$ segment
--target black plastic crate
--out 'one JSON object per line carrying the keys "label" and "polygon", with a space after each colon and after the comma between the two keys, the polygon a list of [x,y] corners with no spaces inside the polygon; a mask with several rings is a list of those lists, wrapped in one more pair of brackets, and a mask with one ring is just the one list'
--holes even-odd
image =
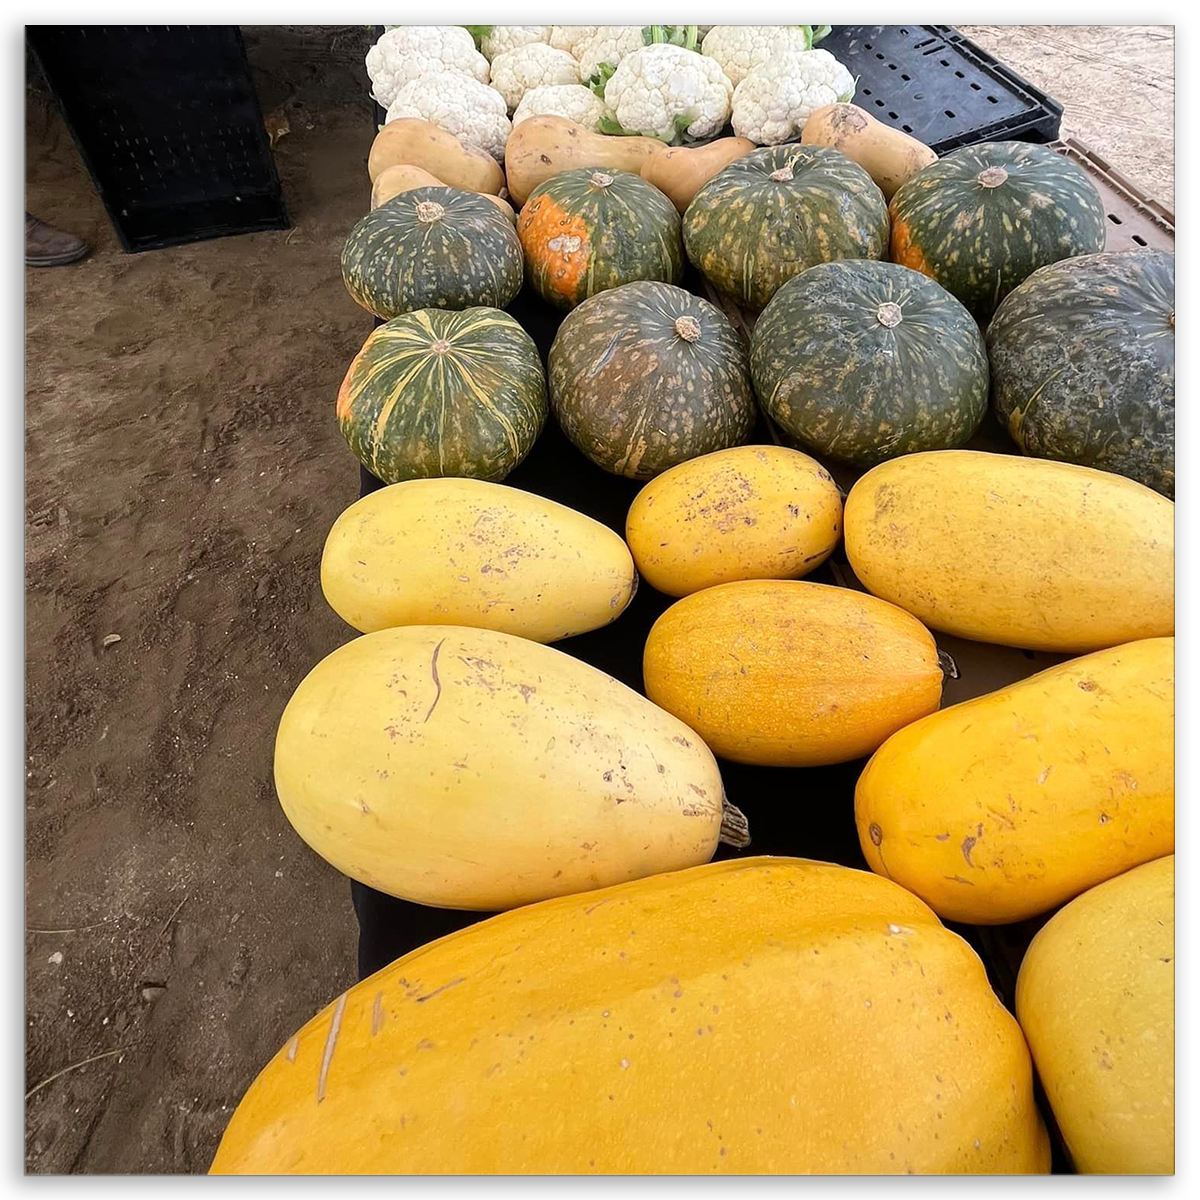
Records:
{"label": "black plastic crate", "polygon": [[1025,80],[948,25],[837,25],[819,45],[836,56],[858,80],[854,102],[883,122],[908,132],[941,155],[964,145],[997,140],[1021,140],[1046,144],[1058,138],[1063,106]]}
{"label": "black plastic crate", "polygon": [[139,251],[221,236],[289,227],[288,215],[238,26],[27,26],[28,39],[125,250]]}

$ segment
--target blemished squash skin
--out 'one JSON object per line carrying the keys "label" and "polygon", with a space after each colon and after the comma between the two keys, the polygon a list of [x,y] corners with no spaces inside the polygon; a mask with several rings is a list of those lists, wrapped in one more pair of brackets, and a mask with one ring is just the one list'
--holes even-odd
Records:
{"label": "blemished squash skin", "polygon": [[1049,1143],[1033,1100],[1031,1062],[1018,1025],[994,996],[978,957],[916,898],[870,873],[794,858],[755,858],[718,863],[505,913],[416,950],[354,987],[305,1025],[259,1074],[232,1115],[210,1173],[617,1174],[861,1174],[1046,1173]]}
{"label": "blemished squash skin", "polygon": [[640,166],[641,177],[656,187],[671,199],[680,213],[684,212],[699,189],[729,164],[757,149],[756,144],[742,137],[725,137],[701,146],[678,146],[666,148],[660,153],[647,156]]}
{"label": "blemished squash skin", "polygon": [[328,604],[351,626],[363,633],[406,624],[452,624],[492,629],[544,643],[556,641],[609,624],[623,613],[636,589],[637,576],[630,551],[620,536],[601,523],[541,496],[481,480],[448,478],[402,482],[376,491],[355,502],[339,516],[326,539],[321,564],[321,585]]}
{"label": "blemished squash skin", "polygon": [[417,903],[464,910],[493,911],[707,862],[716,848],[723,816],[723,790],[716,760],[694,732],[617,680],[562,651],[495,631],[443,625],[415,625],[364,634],[327,655],[298,685],[282,715],[275,743],[275,785],[284,814],[303,840],[337,869],[372,888]]}
{"label": "blemished squash skin", "polygon": [[945,919],[976,924],[1007,924],[1042,914],[1104,880],[1174,850],[1174,637],[1139,641],[1065,662],[1003,689],[945,709],[898,731],[879,748],[863,771],[856,788],[855,807],[860,844],[870,867],[916,893]]}
{"label": "blemished squash skin", "polygon": [[857,104],[837,103],[818,108],[811,113],[802,130],[801,144],[824,146],[838,151],[865,169],[889,201],[901,185],[918,172],[937,161],[936,153],[916,138],[877,120]]}
{"label": "blemished squash skin", "polygon": [[696,730],[715,753],[734,762],[781,767],[818,766],[848,761],[872,753],[893,731],[938,709],[943,679],[935,643],[927,630],[908,613],[859,591],[804,581],[752,580],[721,585],[684,597],[664,613],[651,629],[643,656],[646,696]]}
{"label": "blemished squash skin", "polygon": [[627,515],[626,538],[643,579],[659,591],[676,598],[722,583],[759,578],[799,578],[818,568],[836,547],[841,533],[842,501],[835,481],[816,460],[798,451],[776,445],[753,445],[717,451],[681,464],[659,475],[638,493]]}
{"label": "blemished squash skin", "polygon": [[373,184],[388,167],[400,164],[409,164],[423,168],[447,186],[485,193],[498,194],[505,185],[504,173],[491,155],[477,147],[465,145],[450,133],[429,121],[413,118],[402,118],[386,123],[373,140],[368,161],[368,175]]}
{"label": "blemished squash skin", "polygon": [[1092,888],[1065,906],[1038,932],[1025,955],[1017,980],[1016,1009],[1039,1075],[1076,1170],[1086,1174],[1174,1174],[1175,1076],[1175,858],[1172,854],[1140,866]]}
{"label": "blemished squash skin", "polygon": [[666,145],[654,137],[601,135],[563,117],[544,115],[526,119],[515,127],[506,144],[505,167],[509,192],[518,206],[523,205],[535,188],[559,173],[580,168],[612,169],[637,173],[647,158],[663,151]]}
{"label": "blemished squash skin", "polygon": [[[401,163],[387,167],[374,179],[371,191],[371,208],[379,207],[400,193],[422,187],[443,187],[449,185],[428,171],[416,165]],[[479,192],[490,201],[515,224],[516,215],[511,206],[499,196],[488,192]]]}
{"label": "blemished squash skin", "polygon": [[870,592],[910,611],[932,629],[981,642],[1059,653],[1084,653],[1130,641],[1174,634],[1174,503],[1145,486],[1115,474],[1069,464],[965,450],[915,453],[881,464],[863,475],[850,491],[845,506],[845,552],[859,580]]}

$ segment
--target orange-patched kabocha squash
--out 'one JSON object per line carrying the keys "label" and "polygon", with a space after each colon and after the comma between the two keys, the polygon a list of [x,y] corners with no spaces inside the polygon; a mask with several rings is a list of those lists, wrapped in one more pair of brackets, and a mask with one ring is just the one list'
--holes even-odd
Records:
{"label": "orange-patched kabocha squash", "polygon": [[734,761],[764,766],[803,767],[845,762],[871,753],[895,730],[938,709],[943,681],[935,640],[920,622],[899,608],[856,590],[803,581],[747,580],[696,591],[670,607],[651,628],[643,656],[646,696],[696,730],[716,754]]}
{"label": "orange-patched kabocha squash", "polygon": [[534,188],[521,209],[517,226],[529,279],[542,298],[559,308],[569,309],[599,292],[641,279],[677,284],[684,268],[679,215],[670,199],[635,173],[611,169],[584,168],[559,173]]}
{"label": "orange-patched kabocha squash", "polygon": [[1048,1139],[1034,1103],[1030,1057],[1017,1024],[996,998],[976,954],[910,893],[870,873],[804,860],[757,858],[719,863],[521,908],[443,938],[399,960],[352,988],[298,1031],[264,1068],[238,1104],[212,1163],[213,1174],[999,1174],[1048,1172]]}
{"label": "orange-patched kabocha squash", "polygon": [[930,275],[951,293],[985,326],[1004,297],[1039,267],[1077,255],[1095,253],[1104,249],[1107,225],[1101,196],[1083,169],[1067,157],[1044,146],[1020,141],[1005,141],[965,146],[950,152],[908,179],[891,198],[891,260]]}
{"label": "orange-patched kabocha squash", "polygon": [[884,743],[866,766],[856,788],[856,818],[861,847],[870,866],[923,898],[945,919],[977,924],[1008,924],[1044,913],[1090,887],[1143,862],[1174,852],[1175,773],[1174,768],[1174,637],[1139,641],[1071,660],[992,693],[950,707],[903,728]]}

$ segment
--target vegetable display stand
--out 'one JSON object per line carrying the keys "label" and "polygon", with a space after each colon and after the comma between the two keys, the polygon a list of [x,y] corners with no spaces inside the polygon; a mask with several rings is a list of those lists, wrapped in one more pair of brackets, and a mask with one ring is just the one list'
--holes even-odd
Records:
{"label": "vegetable display stand", "polygon": [[858,81],[854,101],[879,119],[916,137],[940,155],[965,145],[986,141],[1015,140],[1048,143],[1058,137],[1063,109],[1061,105],[947,25],[875,26],[836,25],[820,45],[847,66]]}
{"label": "vegetable display stand", "polygon": [[238,26],[29,26],[26,33],[88,171],[127,253],[228,235],[289,228],[289,219]]}
{"label": "vegetable display stand", "polygon": [[1146,248],[1175,252],[1175,217],[1164,205],[1153,199],[1109,165],[1100,155],[1075,138],[1052,142],[1051,147],[1074,161],[1086,171],[1100,193],[1108,222],[1106,251],[1134,251]]}

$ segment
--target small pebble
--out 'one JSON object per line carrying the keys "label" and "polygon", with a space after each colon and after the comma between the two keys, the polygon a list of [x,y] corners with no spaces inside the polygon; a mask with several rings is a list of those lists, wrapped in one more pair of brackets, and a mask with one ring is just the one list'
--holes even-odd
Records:
{"label": "small pebble", "polygon": [[48,962],[53,965],[60,965],[63,961],[63,955],[61,951],[59,951],[52,954],[48,957]]}

